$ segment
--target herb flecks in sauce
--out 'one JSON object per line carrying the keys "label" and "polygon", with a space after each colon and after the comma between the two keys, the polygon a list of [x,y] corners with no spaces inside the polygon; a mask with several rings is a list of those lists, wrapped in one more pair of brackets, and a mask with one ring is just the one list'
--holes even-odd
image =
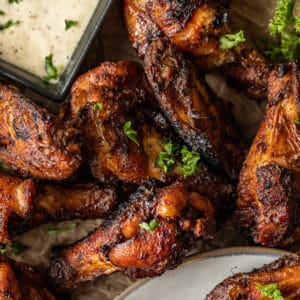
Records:
{"label": "herb flecks in sauce", "polygon": [[50,81],[51,79],[56,80],[58,79],[58,68],[53,65],[52,54],[51,54],[46,57],[45,58],[45,69],[47,73],[47,76],[45,76],[42,78],[46,81]]}
{"label": "herb flecks in sauce", "polygon": [[8,20],[6,23],[0,24],[0,31],[3,30],[7,29],[13,26],[19,25],[20,23],[21,22],[17,20],[17,21],[12,20]]}
{"label": "herb flecks in sauce", "polygon": [[78,25],[78,22],[73,20],[65,20],[65,30],[67,30]]}

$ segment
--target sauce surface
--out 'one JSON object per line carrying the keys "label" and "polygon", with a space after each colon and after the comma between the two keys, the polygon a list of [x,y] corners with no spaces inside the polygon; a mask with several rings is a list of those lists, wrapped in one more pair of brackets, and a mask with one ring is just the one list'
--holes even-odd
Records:
{"label": "sauce surface", "polygon": [[[53,66],[59,66],[60,72],[66,67],[90,20],[97,5],[100,0],[24,0],[17,3],[11,3],[7,0],[0,0],[0,9],[4,14],[0,14],[0,24],[5,24],[8,20],[19,21],[19,24],[10,27],[0,31],[0,59],[4,61],[8,62],[42,78],[47,75],[45,68],[45,57],[51,54],[53,55]],[[79,23],[67,30],[66,30],[65,20],[72,20]]]}

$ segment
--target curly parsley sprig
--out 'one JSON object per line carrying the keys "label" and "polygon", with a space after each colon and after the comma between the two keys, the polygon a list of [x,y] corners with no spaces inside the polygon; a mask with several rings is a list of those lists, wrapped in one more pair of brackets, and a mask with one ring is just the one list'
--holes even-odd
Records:
{"label": "curly parsley sprig", "polygon": [[284,299],[279,288],[278,283],[272,283],[270,284],[262,285],[258,285],[258,289],[260,290],[263,296],[264,297],[269,298],[275,300],[284,300]]}

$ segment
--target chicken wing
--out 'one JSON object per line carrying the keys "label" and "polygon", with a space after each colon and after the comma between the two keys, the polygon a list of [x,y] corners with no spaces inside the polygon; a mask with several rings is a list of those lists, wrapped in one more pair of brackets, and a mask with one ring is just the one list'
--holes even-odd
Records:
{"label": "chicken wing", "polygon": [[25,176],[29,175],[40,179],[59,180],[70,177],[75,171],[81,163],[80,146],[77,141],[78,133],[75,129],[66,124],[62,124],[59,119],[50,114],[27,99],[15,88],[9,85],[0,84],[0,125],[1,129],[0,136],[0,159],[8,165]]}
{"label": "chicken wing", "polygon": [[296,177],[300,170],[300,128],[298,124],[300,115],[300,97],[299,72],[294,62],[286,66],[282,65],[271,74],[269,82],[269,100],[266,114],[252,145],[250,151],[241,171],[238,189],[238,197],[236,217],[238,227],[243,228],[251,235],[255,242],[269,247],[284,246],[292,242],[294,233],[299,217],[299,198],[293,190],[298,188]]}
{"label": "chicken wing", "polygon": [[[285,256],[272,263],[250,273],[239,273],[226,279],[218,285],[215,288],[206,298],[206,300],[232,300],[249,299],[254,300],[273,299],[300,300],[300,256],[298,252],[296,254]],[[277,291],[277,296],[275,299],[275,294],[272,294],[271,291],[278,288],[282,297],[279,296]],[[265,296],[265,293],[270,296]]]}
{"label": "chicken wing", "polygon": [[158,110],[158,106],[151,95],[142,67],[137,63],[132,61],[115,63],[109,62],[103,63],[98,67],[84,74],[77,79],[72,88],[70,105],[72,120],[82,132],[84,140],[83,146],[89,162],[93,175],[103,182],[112,182],[117,179],[138,184],[150,178],[155,178],[161,180],[165,180],[165,174],[155,163],[158,156],[163,147],[163,141],[177,138],[172,137],[166,121]]}
{"label": "chicken wing", "polygon": [[200,151],[207,162],[220,171],[229,175],[232,179],[236,179],[243,159],[243,147],[239,133],[233,125],[233,118],[228,108],[212,94],[202,78],[197,73],[192,65],[179,51],[175,49],[167,39],[161,38],[163,35],[160,30],[151,19],[147,11],[143,9],[143,0],[125,0],[124,4],[125,12],[125,17],[131,40],[139,55],[144,59],[146,75],[164,113],[182,139],[195,151]]}
{"label": "chicken wing", "polygon": [[[251,97],[260,98],[267,98],[267,87],[269,74],[271,67],[264,57],[249,47],[244,43],[234,48],[226,50],[220,49],[220,38],[224,35],[230,33],[230,29],[228,25],[228,9],[227,1],[211,0],[143,0],[125,0],[125,15],[127,19],[136,20],[142,23],[145,19],[143,16],[143,10],[148,13],[151,18],[152,22],[144,22],[142,26],[148,26],[147,31],[152,33],[150,38],[157,37],[157,27],[162,31],[163,35],[167,36],[172,43],[179,50],[193,57],[198,67],[203,71],[210,71],[218,68],[226,75],[230,77],[237,82],[237,86],[242,86]],[[127,21],[131,41],[135,40],[134,36],[140,35],[134,31],[137,29]],[[149,38],[149,35],[142,38],[144,39]],[[141,38],[139,43],[144,43]]]}
{"label": "chicken wing", "polygon": [[110,274],[117,271],[122,271],[132,276],[139,277],[145,277],[158,275],[169,269],[175,268],[181,261],[187,252],[194,248],[196,240],[213,238],[215,229],[214,209],[210,201],[196,192],[190,190],[188,186],[184,181],[180,180],[166,187],[159,188],[154,181],[150,181],[146,184],[141,186],[130,198],[129,202],[124,204],[94,232],[87,238],[70,246],[52,258],[49,268],[49,277],[58,290],[62,291],[74,288],[81,284],[98,276]]}
{"label": "chicken wing", "polygon": [[75,184],[60,184],[62,185],[39,183],[36,187],[36,195],[33,199],[32,204],[32,210],[24,215],[12,214],[9,219],[8,226],[8,231],[10,236],[14,236],[22,233],[42,224],[50,222],[57,222],[72,219],[88,219],[105,217],[111,214],[116,207],[118,202],[118,195],[115,187],[109,186],[104,187],[99,184],[94,182],[89,183]]}
{"label": "chicken wing", "polygon": [[10,260],[4,256],[0,256],[0,299],[5,300],[56,300],[55,296],[49,291],[44,282],[41,274],[32,268],[27,265],[23,263]]}

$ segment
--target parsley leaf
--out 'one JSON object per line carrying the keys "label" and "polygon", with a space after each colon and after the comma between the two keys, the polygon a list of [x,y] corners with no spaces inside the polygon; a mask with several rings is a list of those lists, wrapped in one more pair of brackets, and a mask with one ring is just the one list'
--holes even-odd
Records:
{"label": "parsley leaf", "polygon": [[0,10],[0,15],[3,16],[5,15],[5,12],[2,10]]}
{"label": "parsley leaf", "polygon": [[4,30],[9,28],[13,26],[19,25],[20,21],[16,20],[18,21],[11,20],[8,20],[6,23],[0,24],[0,30]]}
{"label": "parsley leaf", "polygon": [[52,56],[52,54],[51,54],[45,57],[45,69],[48,75],[42,78],[46,81],[50,81],[48,80],[55,79],[55,81],[58,77],[58,68],[53,65]]}
{"label": "parsley leaf", "polygon": [[163,145],[163,151],[161,151],[156,161],[156,165],[161,168],[162,168],[165,173],[169,172],[172,168],[176,162],[175,152],[179,149],[179,146],[170,142],[165,142]]}
{"label": "parsley leaf", "polygon": [[9,0],[8,1],[11,5],[11,3],[15,3],[19,4],[20,2],[21,1],[23,0]]}
{"label": "parsley leaf", "polygon": [[93,105],[93,109],[94,111],[98,110],[102,110],[103,106],[103,104],[101,103],[97,103]]}
{"label": "parsley leaf", "polygon": [[144,230],[151,231],[153,231],[161,225],[154,219],[152,219],[149,223],[143,222],[139,224],[140,228]]}
{"label": "parsley leaf", "polygon": [[262,293],[263,297],[272,298],[270,299],[277,300],[284,300],[283,296],[282,296],[279,288],[278,283],[271,283],[273,284],[259,285],[258,284],[258,288]]}
{"label": "parsley leaf", "polygon": [[300,119],[298,118],[299,119],[295,119],[294,123],[297,125],[300,125]]}
{"label": "parsley leaf", "polygon": [[65,20],[65,30],[67,30],[78,25],[78,22],[73,20]]}
{"label": "parsley leaf", "polygon": [[244,33],[242,30],[234,34],[227,34],[222,36],[219,41],[220,43],[220,49],[223,50],[227,50],[233,48],[237,46],[241,43],[246,41],[245,36],[244,38]]}
{"label": "parsley leaf", "polygon": [[293,17],[293,12],[295,4],[295,0],[279,0],[276,6],[274,18],[270,21],[269,28],[271,33],[274,34],[279,33],[283,33],[289,25],[293,24],[295,20],[294,15]]}
{"label": "parsley leaf", "polygon": [[18,255],[22,252],[28,248],[27,246],[22,243],[18,241],[14,241],[11,247],[11,251],[14,255]]}
{"label": "parsley leaf", "polygon": [[131,127],[132,125],[131,121],[127,121],[124,125],[123,128],[125,135],[134,142],[138,145],[139,145],[138,141],[137,140],[137,131],[135,130]]}
{"label": "parsley leaf", "polygon": [[200,153],[193,151],[189,151],[187,147],[188,146],[183,146],[181,150],[182,159],[182,163],[179,167],[179,172],[180,170],[185,178],[190,176],[196,173],[200,166],[199,162],[201,157],[200,154]]}
{"label": "parsley leaf", "polygon": [[68,231],[77,227],[78,224],[74,222],[73,222],[71,223],[70,223],[63,227],[57,228],[52,225],[54,224],[47,224],[46,227],[47,231],[51,234],[56,234]]}

